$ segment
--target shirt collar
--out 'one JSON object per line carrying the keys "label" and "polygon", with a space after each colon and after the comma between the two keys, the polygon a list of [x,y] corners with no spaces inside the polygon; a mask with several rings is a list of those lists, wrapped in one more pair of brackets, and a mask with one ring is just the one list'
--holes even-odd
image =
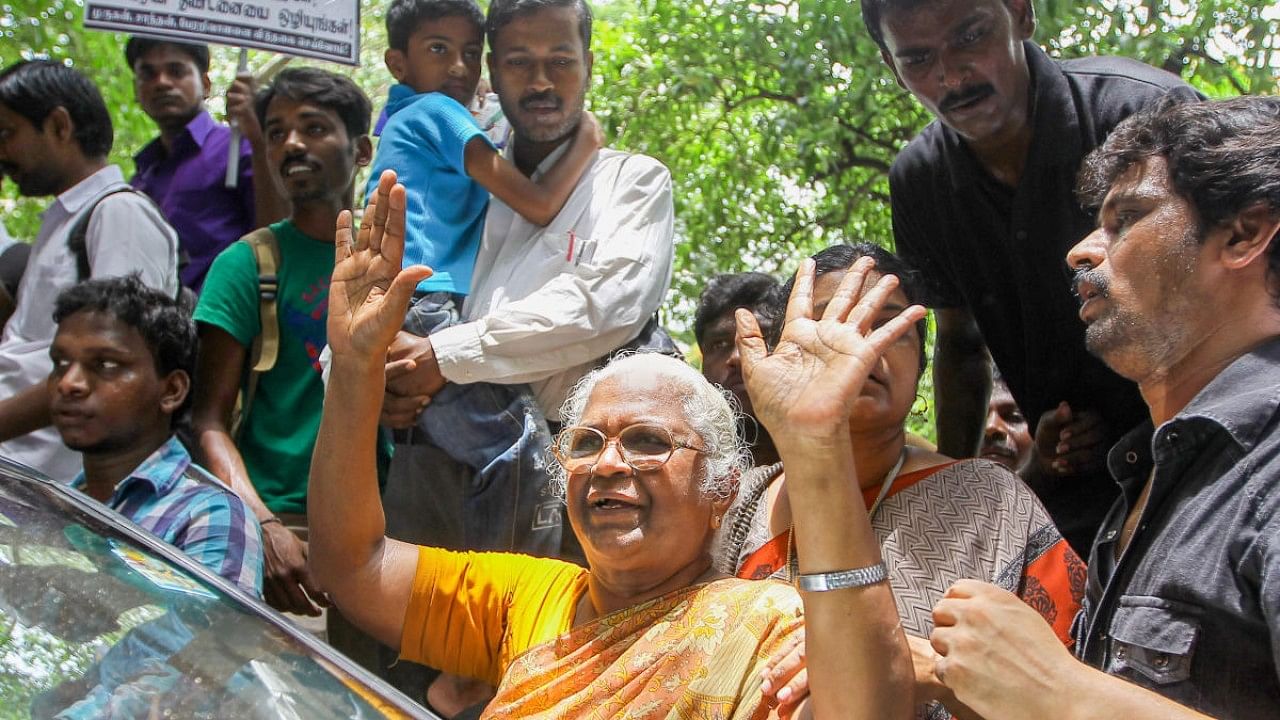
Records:
{"label": "shirt collar", "polygon": [[[568,137],[539,163],[531,177],[535,181],[544,175],[567,151],[572,137]],[[515,163],[515,146],[518,141],[518,136],[512,133],[510,141],[502,154],[514,165]]]}
{"label": "shirt collar", "polygon": [[1175,419],[1201,418],[1212,422],[1226,430],[1245,452],[1252,450],[1262,438],[1263,434],[1272,424],[1272,419],[1280,408],[1280,394],[1275,389],[1280,386],[1280,337],[1269,339],[1235,360],[1202,389]]}
{"label": "shirt collar", "polygon": [[93,174],[78,183],[58,196],[55,202],[63,208],[66,213],[73,214],[77,212],[111,185],[124,183],[123,173],[117,165],[108,164]]}
{"label": "shirt collar", "polygon": [[[185,135],[190,138],[197,148],[203,148],[204,144],[217,125],[207,111],[202,109],[184,128]],[[135,162],[140,168],[152,165],[164,159],[167,155],[161,139],[157,137],[146,145],[134,157]],[[176,145],[181,140],[181,136],[174,141]]]}
{"label": "shirt collar", "polygon": [[1032,106],[1030,115],[1033,131],[1032,144],[1035,154],[1041,162],[1049,160],[1077,163],[1082,153],[1082,145],[1079,133],[1079,120],[1070,85],[1062,67],[1033,42],[1025,40],[1023,44],[1030,76]]}
{"label": "shirt collar", "polygon": [[213,119],[207,111],[201,110],[186,127],[186,131],[197,145],[202,147],[210,135],[217,126]]}
{"label": "shirt collar", "polygon": [[[109,505],[113,504],[117,497],[124,491],[135,484],[140,483],[148,485],[154,495],[162,496],[171,491],[191,463],[191,457],[175,434],[144,460],[131,474],[116,485]],[[71,483],[74,488],[82,490],[87,481],[82,470]]]}
{"label": "shirt collar", "polygon": [[[1253,449],[1272,425],[1274,417],[1280,409],[1280,396],[1275,389],[1280,386],[1280,338],[1272,338],[1235,360],[1198,393],[1182,411],[1161,426],[1160,433],[1167,434],[1174,426],[1210,425],[1223,429],[1246,454]],[[1135,471],[1149,468],[1152,462],[1152,441],[1158,432],[1151,421],[1147,420],[1122,438],[1108,453],[1108,466],[1114,478],[1121,479],[1133,476]]]}
{"label": "shirt collar", "polygon": [[407,98],[411,98],[417,94],[412,87],[402,83],[396,83],[389,88],[387,100],[374,125],[372,136],[380,137],[390,117],[403,107]]}
{"label": "shirt collar", "polygon": [[391,86],[388,91],[388,98],[387,105],[390,106],[420,94],[407,84],[398,83]]}

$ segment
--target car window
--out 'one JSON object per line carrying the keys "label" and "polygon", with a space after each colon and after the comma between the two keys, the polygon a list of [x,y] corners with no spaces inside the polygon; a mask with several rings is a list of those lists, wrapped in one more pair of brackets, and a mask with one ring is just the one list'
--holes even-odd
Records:
{"label": "car window", "polygon": [[118,525],[120,516],[87,508],[72,492],[45,482],[4,477],[6,468],[0,465],[0,718],[366,718],[426,716],[387,688],[358,678],[332,650],[320,650],[264,618],[265,611],[226,592],[202,572],[187,570]]}

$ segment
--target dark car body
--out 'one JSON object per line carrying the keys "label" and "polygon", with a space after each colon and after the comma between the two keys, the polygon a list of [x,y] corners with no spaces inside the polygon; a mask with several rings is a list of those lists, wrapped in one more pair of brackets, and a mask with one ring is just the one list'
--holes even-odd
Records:
{"label": "dark car body", "polygon": [[299,718],[432,718],[436,717],[325,644],[296,627],[277,612],[106,507],[27,468],[0,458],[0,718]]}

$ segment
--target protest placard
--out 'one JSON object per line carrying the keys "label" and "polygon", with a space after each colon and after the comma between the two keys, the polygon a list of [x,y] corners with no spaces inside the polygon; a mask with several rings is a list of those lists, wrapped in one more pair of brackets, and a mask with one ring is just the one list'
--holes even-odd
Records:
{"label": "protest placard", "polygon": [[119,31],[180,41],[214,43],[254,48],[354,65],[359,63],[359,0],[85,0],[85,28]]}

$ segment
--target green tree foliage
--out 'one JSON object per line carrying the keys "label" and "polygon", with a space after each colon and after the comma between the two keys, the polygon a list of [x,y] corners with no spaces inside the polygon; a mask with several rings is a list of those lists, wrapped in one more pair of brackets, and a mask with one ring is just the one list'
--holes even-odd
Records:
{"label": "green tree foliage", "polygon": [[[753,270],[788,274],[801,258],[831,243],[864,239],[891,245],[887,171],[895,155],[931,118],[894,80],[862,23],[858,3],[847,0],[638,0],[637,13],[605,30],[595,48],[597,81],[593,104],[619,145],[659,157],[673,172],[680,238],[672,296],[673,326],[684,327],[706,278],[714,273]],[[1211,95],[1274,92],[1279,61],[1280,12],[1258,0],[1206,0],[1190,3],[1171,0],[1037,0],[1037,40],[1057,57],[1109,54],[1130,56],[1179,74]],[[931,413],[922,399],[908,425],[921,435],[932,436]],[[931,376],[924,374],[920,396],[932,397]]]}
{"label": "green tree foliage", "polygon": [[[0,68],[19,60],[40,57],[61,61],[79,69],[97,84],[112,115],[116,140],[109,160],[120,165],[128,177],[133,171],[133,155],[158,134],[155,126],[136,102],[133,87],[133,76],[123,57],[128,35],[84,30],[82,0],[9,0],[0,6]],[[295,60],[296,65],[309,64],[350,75],[370,96],[378,108],[390,82],[381,58],[385,49],[384,2],[362,7],[361,28],[361,67],[354,68],[312,61]],[[18,239],[33,240],[39,228],[39,214],[49,202],[46,198],[21,199],[12,183],[6,182],[0,192],[0,212],[9,231]],[[225,92],[234,78],[238,57],[237,48],[215,45],[211,47],[211,97],[207,105],[216,118],[222,119]],[[260,71],[276,58],[271,52],[250,51],[250,69]]]}
{"label": "green tree foliage", "polygon": [[[891,237],[887,203],[887,170],[896,152],[931,118],[894,81],[862,23],[857,3],[846,0],[787,0],[765,3],[742,0],[640,0],[639,12],[596,47],[598,82],[595,103],[622,145],[652,154],[667,163],[675,176],[677,212],[683,237],[678,259],[677,294],[693,298],[709,272],[791,269],[800,255],[833,242],[860,238],[887,243]],[[1276,84],[1280,16],[1260,1],[1216,0],[1188,3],[1165,0],[1104,0],[1084,3],[1065,0],[1038,1],[1038,39],[1056,57],[1107,54],[1131,56],[1178,73],[1212,95],[1272,92]]]}
{"label": "green tree foliage", "polygon": [[[863,27],[857,3],[846,0],[793,0],[765,3],[742,0],[596,0],[595,81],[592,103],[619,146],[652,154],[667,163],[674,175],[681,236],[676,283],[679,297],[695,296],[703,278],[718,271],[790,268],[799,253],[842,239],[889,240],[885,174],[897,150],[930,119],[894,82]],[[1277,48],[1278,14],[1261,0],[1100,0],[1093,2],[1038,0],[1038,40],[1057,56],[1120,53],[1175,71],[1213,95],[1274,92],[1280,52]],[[81,0],[10,0],[0,8],[0,65],[41,54],[79,67],[98,83],[112,111],[117,137],[112,159],[131,172],[131,157],[156,131],[134,101],[131,75],[122,58],[124,36],[83,30]],[[378,103],[390,81],[380,59],[386,46],[383,25],[384,1],[362,7],[362,67],[347,71]],[[0,208],[11,231],[22,237],[33,238],[45,200],[20,201],[8,185],[0,195]],[[212,111],[221,112],[220,96],[234,74],[235,50],[217,47],[214,54]],[[269,54],[254,51],[251,65],[261,67],[271,60]]]}
{"label": "green tree foliage", "polygon": [[[788,273],[799,258],[827,244],[861,238],[889,244],[891,232],[887,203],[887,171],[896,153],[931,118],[893,80],[863,26],[857,3],[849,0],[596,0],[594,88],[590,101],[617,147],[648,153],[665,162],[674,175],[679,241],[669,320],[689,346],[692,339],[684,329],[704,280],[713,273],[752,270]],[[1179,74],[1211,95],[1275,92],[1280,61],[1280,12],[1264,0],[1036,0],[1039,42],[1060,58],[1103,53],[1131,56]],[[41,54],[78,66],[100,84],[117,126],[113,160],[132,172],[131,157],[156,131],[134,102],[131,76],[122,59],[123,36],[82,30],[80,0],[10,0],[0,7],[0,64]],[[348,71],[380,106],[390,80],[380,60],[387,44],[383,24],[384,1],[362,7],[362,67]],[[0,212],[14,235],[33,239],[45,199],[19,200],[13,187],[0,190]],[[234,50],[216,50],[213,71],[215,95],[224,91],[234,72]],[[254,52],[252,66],[264,66],[270,55]],[[209,105],[217,114],[222,104],[216,96]]]}

